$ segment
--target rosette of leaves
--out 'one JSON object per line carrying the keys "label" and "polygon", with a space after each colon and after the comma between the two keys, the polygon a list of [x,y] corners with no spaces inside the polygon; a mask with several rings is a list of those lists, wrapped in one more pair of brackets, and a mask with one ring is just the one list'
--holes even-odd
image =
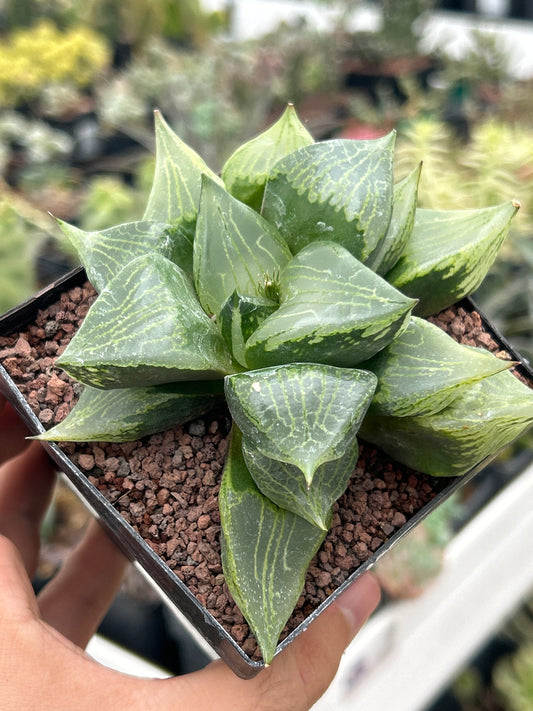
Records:
{"label": "rosette of leaves", "polygon": [[86,385],[78,403],[65,420],[42,435],[41,439],[119,441],[137,438],[192,419],[225,398],[234,422],[220,493],[223,565],[228,586],[256,636],[267,664],[272,659],[280,634],[301,593],[307,568],[330,526],[333,504],[346,488],[358,458],[358,434],[361,424],[371,441],[387,440],[400,459],[414,447],[420,452],[415,464],[431,472],[435,450],[441,450],[439,474],[460,474],[479,463],[533,420],[533,400],[528,388],[503,371],[511,365],[484,351],[461,346],[414,314],[446,308],[475,288],[491,265],[517,206],[511,202],[484,210],[447,213],[416,210],[419,167],[396,185],[393,181],[394,133],[373,141],[334,140],[315,143],[290,106],[275,124],[231,155],[218,178],[156,113],[156,172],[143,220],[89,233],[60,222],[77,249],[98,295],[83,324],[56,363]]}

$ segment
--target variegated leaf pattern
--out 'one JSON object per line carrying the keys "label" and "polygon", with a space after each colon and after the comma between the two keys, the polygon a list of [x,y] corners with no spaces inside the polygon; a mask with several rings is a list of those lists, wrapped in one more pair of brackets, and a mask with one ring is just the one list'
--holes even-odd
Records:
{"label": "variegated leaf pattern", "polygon": [[488,351],[459,344],[437,326],[420,318],[412,317],[406,330],[372,359],[361,366],[374,372],[378,379],[378,384],[370,409],[371,414],[398,416],[430,415],[441,410],[452,402],[462,390],[477,381],[513,366],[513,362],[500,359]]}
{"label": "variegated leaf pattern", "polygon": [[373,141],[333,140],[315,144],[290,107],[276,125],[235,152],[223,168],[229,189],[156,113],[156,170],[143,220],[90,234],[61,223],[78,249],[100,295],[57,364],[87,385],[72,415],[44,435],[43,439],[122,441],[152,433],[195,416],[219,396],[221,382],[234,423],[219,499],[222,533],[222,562],[229,589],[258,639],[266,663],[273,658],[279,636],[301,593],[307,569],[329,526],[332,504],[346,486],[357,459],[357,438],[363,438],[386,450],[394,460],[437,476],[459,475],[479,467],[533,423],[533,394],[493,357],[456,346],[410,315],[417,299],[421,300],[419,313],[425,316],[453,303],[478,287],[502,242],[517,206],[514,202],[483,210],[441,212],[415,209],[419,168],[393,187],[394,133]]}
{"label": "variegated leaf pattern", "polygon": [[503,371],[473,384],[462,392],[448,407],[430,416],[410,417],[385,417],[367,415],[361,427],[361,437],[377,445],[396,460],[420,471],[436,476],[462,476],[471,470],[480,468],[533,424],[533,397],[531,389],[522,383],[509,371]]}
{"label": "variegated leaf pattern", "polygon": [[169,223],[178,223],[193,237],[198,210],[201,188],[201,174],[209,175],[212,179],[220,182],[220,180],[197,153],[186,144],[173,132],[160,113],[155,111],[156,159],[155,173],[151,191],[143,219],[163,221]]}
{"label": "variegated leaf pattern", "polygon": [[187,273],[192,275],[192,258],[193,240],[180,226],[147,220],[123,224],[100,231],[85,231],[58,219],[59,226],[75,248],[91,283],[98,292],[102,291],[113,277],[130,261],[143,254],[159,253],[177,264]]}
{"label": "variegated leaf pattern", "polygon": [[245,297],[258,297],[289,260],[291,253],[278,231],[253,210],[235,198],[205,175],[202,184],[202,192],[193,255],[195,285],[201,303],[206,313],[218,315],[225,301],[236,290]]}
{"label": "variegated leaf pattern", "polygon": [[267,457],[296,466],[303,472],[308,487],[312,485],[316,470],[322,463],[342,457],[355,438],[359,425],[375,391],[376,377],[368,371],[337,368],[309,363],[299,363],[290,365],[272,367],[233,375],[225,378],[225,395],[233,418],[246,439],[247,445]]}
{"label": "variegated leaf pattern", "polygon": [[423,209],[417,209],[414,227],[404,252],[395,266],[385,277],[402,292],[420,300],[414,312],[420,316],[428,316],[448,307],[471,293],[481,284],[493,262],[508,232],[511,221],[519,206],[513,201],[496,206],[482,209],[444,211]]}
{"label": "variegated leaf pattern", "polygon": [[388,230],[385,236],[367,260],[366,265],[382,276],[392,269],[402,254],[413,230],[417,204],[418,190],[422,164],[421,164],[401,181],[394,186],[392,215]]}
{"label": "variegated leaf pattern", "polygon": [[234,426],[219,495],[219,504],[222,532],[222,561],[225,578],[230,592],[250,626],[259,644],[265,663],[269,664],[274,656],[281,631],[292,613],[303,588],[307,569],[327,533],[289,511],[279,508],[260,492],[246,468],[241,451],[239,431]]}
{"label": "variegated leaf pattern", "polygon": [[315,240],[333,241],[342,245],[364,263],[386,234],[392,213],[393,171],[393,154],[395,133],[382,138],[362,141],[342,139],[321,142],[298,149],[276,163],[266,185],[262,211],[263,216],[277,227],[294,254]]}
{"label": "variegated leaf pattern", "polygon": [[237,362],[244,367],[248,367],[245,355],[245,346],[246,342],[263,321],[278,308],[278,304],[266,298],[256,297],[244,297],[235,290],[226,301],[223,306],[218,319],[219,326],[230,351]]}
{"label": "variegated leaf pattern", "polygon": [[56,363],[74,377],[89,385],[106,389],[158,384],[172,381],[221,378],[235,369],[222,337],[216,326],[202,310],[189,278],[181,269],[162,256],[150,255],[140,257],[126,265],[102,292],[89,311],[82,325]]}
{"label": "variegated leaf pattern", "polygon": [[256,210],[260,210],[263,198],[264,188],[271,170],[277,161],[297,149],[314,143],[314,139],[300,121],[293,105],[289,104],[281,117],[264,132],[239,147],[227,160],[222,170],[222,177],[228,191],[237,198]]}
{"label": "variegated leaf pattern", "polygon": [[260,491],[278,506],[297,514],[319,528],[326,530],[330,527],[333,503],[343,494],[354,471],[358,456],[358,445],[355,437],[343,455],[337,459],[325,462],[318,467],[314,475],[312,485],[309,485],[300,469],[294,465],[272,459],[262,454],[243,438],[243,454],[248,469]]}
{"label": "variegated leaf pattern", "polygon": [[148,387],[134,387],[122,389],[106,390],[85,386],[79,400],[67,417],[54,427],[35,438],[50,441],[79,441],[122,442],[136,440],[148,435],[182,424],[202,415],[223,399],[223,390],[222,381],[193,382],[173,383]]}
{"label": "variegated leaf pattern", "polygon": [[316,242],[304,248],[294,257],[279,277],[280,307],[260,325],[246,343],[246,361],[251,369],[283,363],[309,361],[344,367],[351,367],[370,357],[388,344],[407,324],[412,309],[416,301],[406,297],[360,262],[341,246],[332,242]]}

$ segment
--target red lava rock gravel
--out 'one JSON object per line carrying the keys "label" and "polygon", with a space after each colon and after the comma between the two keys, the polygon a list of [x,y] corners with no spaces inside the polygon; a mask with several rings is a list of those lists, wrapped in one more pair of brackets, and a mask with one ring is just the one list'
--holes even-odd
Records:
{"label": "red lava rock gravel", "polygon": [[[126,520],[133,527],[252,658],[260,658],[255,640],[226,587],[221,565],[219,540],[220,522],[217,497],[231,423],[228,413],[221,409],[191,423],[135,442],[120,444],[99,443],[61,444],[62,449]],[[360,442],[360,457],[348,489],[335,506],[332,527],[308,571],[304,591],[284,632],[284,636],[298,625],[415,513],[435,496],[447,483],[413,471],[395,463],[372,446]],[[60,355],[95,299],[95,292],[88,283],[62,294],[59,301],[41,312],[26,331],[0,338],[0,359],[44,426],[48,427],[62,420],[71,409],[80,392],[80,386],[54,367],[55,358]],[[432,320],[460,341],[468,333],[468,343],[498,350],[497,346],[483,329],[479,314],[450,308]]]}

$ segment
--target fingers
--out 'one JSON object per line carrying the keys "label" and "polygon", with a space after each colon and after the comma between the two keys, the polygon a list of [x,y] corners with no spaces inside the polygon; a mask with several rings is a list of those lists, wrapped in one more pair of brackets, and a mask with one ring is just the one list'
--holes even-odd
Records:
{"label": "fingers", "polygon": [[59,572],[44,588],[38,598],[42,619],[80,647],[84,648],[96,630],[118,590],[126,566],[127,560],[100,528],[96,521],[92,521],[83,539],[66,560]]}
{"label": "fingers", "polygon": [[[67,711],[75,708],[79,711],[91,711],[96,707],[108,709],[149,709],[149,688],[140,680],[131,678],[99,665],[66,639],[40,620],[36,600],[22,560],[14,544],[7,538],[0,536],[0,706],[3,711],[9,709],[39,709],[43,711]],[[141,693],[147,701],[138,704]]]}
{"label": "fingers", "polygon": [[297,699],[304,699],[302,709],[307,709],[321,697],[335,676],[343,652],[377,606],[381,595],[378,582],[372,574],[366,574],[346,590],[333,605],[318,618],[286,651],[286,658],[282,654],[278,658],[274,676],[286,674],[292,665],[297,669],[301,685],[295,697],[295,704],[292,708],[298,708]]}
{"label": "fingers", "polygon": [[[9,538],[19,550],[28,574],[32,578],[37,565],[40,537],[40,526],[50,501],[55,481],[54,467],[43,448],[38,442],[33,442],[20,454],[0,467],[0,533]],[[1,436],[4,441],[4,431]]]}
{"label": "fingers", "polygon": [[19,552],[13,542],[4,536],[0,535],[0,584],[2,599],[0,606],[0,626],[3,638],[6,628],[12,623],[18,623],[38,616],[38,608],[30,581],[27,575],[24,564]]}
{"label": "fingers", "polygon": [[[8,538],[18,549],[27,574],[30,578],[34,575],[38,561],[41,522],[49,505],[55,482],[55,469],[40,442],[27,442],[28,431],[10,405],[0,395],[0,463],[5,462],[0,468],[0,533]],[[127,562],[94,521],[79,545],[71,554],[59,572],[40,594],[39,605],[43,619],[76,644],[84,647],[98,626],[118,588]]]}
{"label": "fingers", "polygon": [[28,445],[26,438],[30,433],[22,421],[15,412],[9,403],[6,403],[5,397],[0,394],[0,464],[21,453]]}
{"label": "fingers", "polygon": [[200,672],[170,681],[162,682],[158,691],[166,696],[156,697],[164,708],[170,697],[170,690],[185,708],[194,703],[196,708],[215,708],[219,711],[247,711],[251,708],[258,709],[275,709],[279,711],[307,711],[325,691],[333,679],[345,648],[376,607],[380,598],[379,586],[374,576],[366,573],[352,585],[273,661],[271,667],[262,671],[252,680],[241,680],[221,662],[215,662]]}

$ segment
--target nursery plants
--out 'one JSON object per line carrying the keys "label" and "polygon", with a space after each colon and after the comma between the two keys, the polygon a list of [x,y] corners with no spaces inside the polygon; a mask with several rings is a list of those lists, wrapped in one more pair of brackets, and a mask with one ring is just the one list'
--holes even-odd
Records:
{"label": "nursery plants", "polygon": [[74,244],[98,297],[56,364],[85,387],[70,414],[38,437],[46,441],[122,442],[134,440],[191,420],[223,401],[231,414],[232,429],[218,501],[224,574],[229,590],[254,633],[266,664],[275,656],[279,636],[302,591],[306,571],[331,525],[334,504],[347,487],[357,462],[359,434],[404,464],[437,477],[460,477],[479,468],[533,423],[533,392],[510,371],[516,363],[479,348],[459,344],[426,317],[451,307],[478,287],[495,258],[519,204],[512,202],[464,212],[416,209],[420,166],[394,184],[394,132],[378,140],[334,140],[315,143],[290,104],[277,122],[229,156],[219,177],[156,115],[156,170],[152,189],[142,220],[90,233],[60,221],[61,228]]}
{"label": "nursery plants", "polygon": [[35,100],[46,86],[60,84],[84,87],[94,81],[95,77],[109,65],[110,52],[103,38],[90,29],[81,27],[62,32],[50,21],[42,19],[31,28],[22,28],[14,31],[0,49],[0,104],[3,108],[16,106],[24,102]]}

